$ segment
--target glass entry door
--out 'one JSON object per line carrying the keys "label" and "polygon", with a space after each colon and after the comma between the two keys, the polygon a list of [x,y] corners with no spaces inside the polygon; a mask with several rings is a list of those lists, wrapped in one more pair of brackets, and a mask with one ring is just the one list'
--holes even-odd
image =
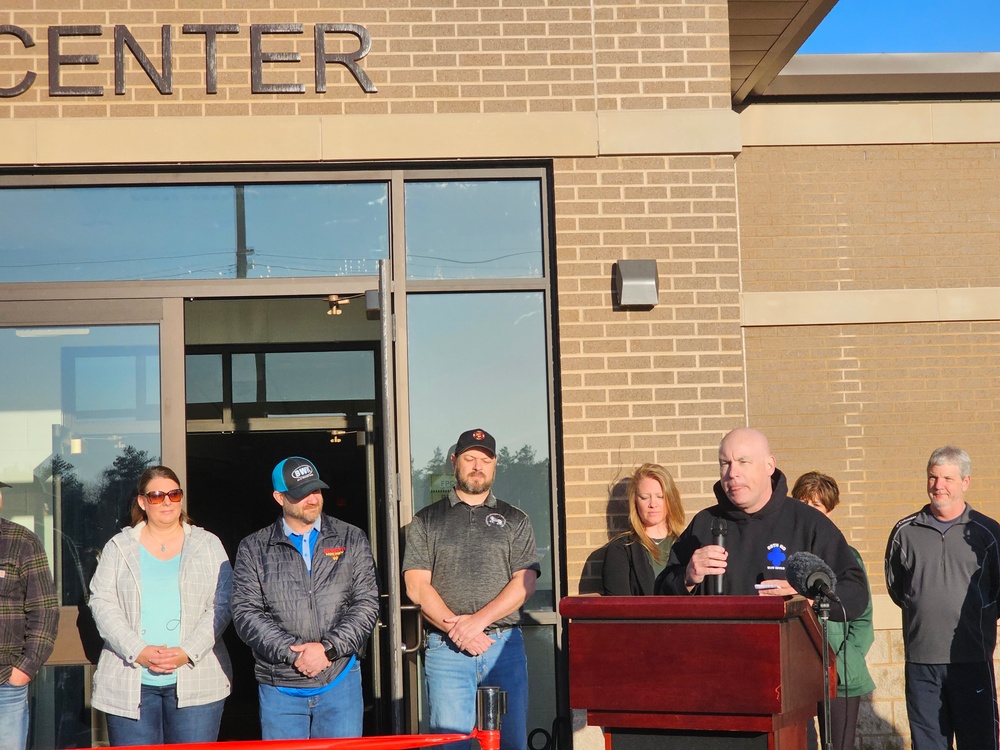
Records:
{"label": "glass entry door", "polygon": [[33,682],[30,748],[88,747],[103,740],[103,730],[89,707],[92,666],[102,647],[87,605],[89,584],[104,544],[128,522],[129,508],[142,469],[163,460],[163,419],[161,353],[162,300],[93,308],[94,318],[88,318],[86,303],[0,303],[0,451],[0,479],[12,486],[4,491],[3,516],[34,531],[41,539],[49,557],[62,613],[56,652]]}
{"label": "glass entry door", "polygon": [[[370,540],[384,594],[390,569],[385,557],[397,543],[397,531],[384,522],[385,504],[382,371],[380,322],[370,319],[360,300],[335,313],[326,299],[256,299],[194,300],[185,305],[188,499],[193,521],[218,535],[233,560],[242,538],[275,522],[281,511],[272,496],[271,471],[278,462],[292,455],[311,459],[330,488],[324,491],[324,512],[362,529]],[[396,615],[388,605],[382,607],[380,623],[361,660],[366,734],[391,733],[390,664],[398,649],[389,648],[389,627]],[[226,705],[219,740],[252,740],[260,737],[253,655],[230,626],[224,638],[234,665],[233,693]]]}

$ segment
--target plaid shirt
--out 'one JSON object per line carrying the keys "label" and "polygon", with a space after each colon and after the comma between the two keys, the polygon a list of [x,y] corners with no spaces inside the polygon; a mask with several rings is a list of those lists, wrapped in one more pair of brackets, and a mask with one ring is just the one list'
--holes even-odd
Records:
{"label": "plaid shirt", "polygon": [[9,681],[13,666],[34,678],[42,665],[52,652],[58,627],[59,611],[56,594],[45,551],[38,537],[26,528],[0,518],[0,684]]}

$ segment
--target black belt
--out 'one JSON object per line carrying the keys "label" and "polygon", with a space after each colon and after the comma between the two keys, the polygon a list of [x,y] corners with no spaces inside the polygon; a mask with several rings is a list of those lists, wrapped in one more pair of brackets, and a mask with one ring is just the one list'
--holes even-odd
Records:
{"label": "black belt", "polygon": [[507,626],[494,626],[487,628],[484,632],[489,636],[494,636],[502,632],[503,632],[515,629],[519,629],[519,625],[509,625]]}

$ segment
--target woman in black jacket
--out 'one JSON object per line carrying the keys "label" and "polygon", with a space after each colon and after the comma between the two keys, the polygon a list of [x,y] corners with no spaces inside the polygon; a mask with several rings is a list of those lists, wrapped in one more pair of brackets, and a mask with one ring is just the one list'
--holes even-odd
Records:
{"label": "woman in black jacket", "polygon": [[684,524],[684,513],[679,492],[671,475],[659,464],[647,463],[639,467],[630,478],[627,490],[631,530],[612,540],[607,547],[602,574],[604,596],[652,595],[656,576],[665,568],[673,541],[677,538]]}

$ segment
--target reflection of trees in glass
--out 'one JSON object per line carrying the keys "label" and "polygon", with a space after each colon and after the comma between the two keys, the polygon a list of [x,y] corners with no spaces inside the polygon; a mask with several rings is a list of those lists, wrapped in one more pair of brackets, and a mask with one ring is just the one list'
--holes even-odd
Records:
{"label": "reflection of trees in glass", "polygon": [[95,569],[99,552],[114,533],[130,523],[129,508],[142,472],[156,460],[146,451],[126,445],[108,468],[104,468],[95,482],[88,485],[79,478],[75,466],[60,455],[53,456],[46,467],[47,475],[43,480],[52,480],[53,496],[61,503],[61,527],[57,530],[62,541],[63,554],[61,575],[64,605],[78,605],[85,602],[90,579]]}
{"label": "reflection of trees in glass", "polygon": [[84,507],[85,488],[75,471],[75,466],[59,455],[54,455],[43,470],[47,474],[39,478],[43,481],[51,480],[54,487],[59,486],[58,495],[53,499],[61,501],[62,515],[60,528],[56,529],[62,544],[61,575],[63,596],[62,605],[75,605],[85,600],[85,589],[96,565],[96,555],[86,553],[89,546],[84,538],[89,527],[88,514]]}
{"label": "reflection of trees in glass", "polygon": [[[537,508],[546,520],[549,497],[549,459],[536,460],[537,450],[527,444],[513,453],[506,447],[501,447],[497,454],[496,483],[494,489],[499,497],[523,509],[534,517]],[[413,471],[413,490],[416,509],[425,507],[435,500],[447,495],[454,484],[454,472],[450,459],[441,447],[435,447],[433,454],[424,467]]]}
{"label": "reflection of trees in glass", "polygon": [[132,523],[129,508],[137,490],[138,481],[143,471],[156,460],[146,451],[138,449],[130,445],[126,445],[110,466],[102,471],[96,487],[90,494],[90,500],[101,508],[100,519],[104,525],[102,537],[105,542],[119,529]]}
{"label": "reflection of trees in glass", "polygon": [[[525,445],[513,453],[506,447],[501,447],[497,454],[497,469],[494,490],[498,497],[522,509],[531,519],[538,547],[542,570],[537,593],[528,604],[528,609],[551,606],[552,578],[550,504],[550,462],[548,458],[536,460],[537,451],[529,445]],[[447,495],[454,486],[454,472],[449,457],[439,446],[423,468],[413,470],[413,487],[414,509],[418,510]]]}

